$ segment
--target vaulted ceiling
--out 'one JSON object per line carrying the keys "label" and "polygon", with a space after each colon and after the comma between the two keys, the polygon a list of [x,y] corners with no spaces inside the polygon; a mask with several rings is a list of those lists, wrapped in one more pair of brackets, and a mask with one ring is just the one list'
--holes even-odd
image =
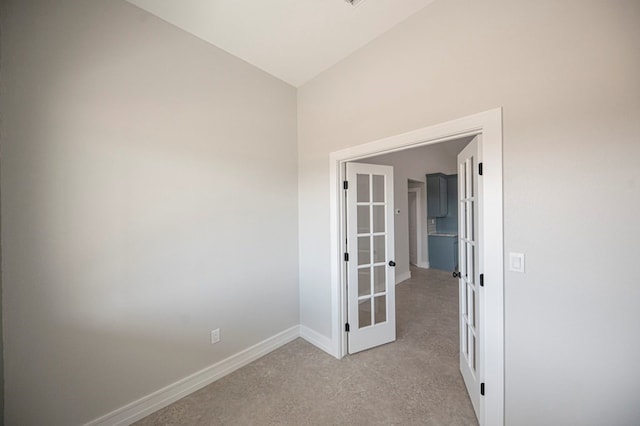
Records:
{"label": "vaulted ceiling", "polygon": [[145,10],[295,86],[300,86],[328,68],[429,4],[434,0],[362,0],[355,6],[344,0],[126,0]]}

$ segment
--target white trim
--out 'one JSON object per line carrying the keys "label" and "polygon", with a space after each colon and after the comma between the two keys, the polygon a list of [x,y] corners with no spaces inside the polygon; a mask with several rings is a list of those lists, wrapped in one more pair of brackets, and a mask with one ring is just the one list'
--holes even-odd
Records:
{"label": "white trim", "polygon": [[86,424],[85,426],[103,426],[129,425],[170,404],[196,391],[277,349],[282,346],[294,340],[300,336],[300,326],[296,325],[221,361],[161,389],[124,406]]}
{"label": "white trim", "polygon": [[300,325],[300,337],[304,339],[315,346],[333,356],[332,352],[333,348],[331,339],[303,325]]}
{"label": "white trim", "polygon": [[343,163],[372,156],[479,134],[483,136],[482,156],[484,164],[484,247],[485,257],[482,265],[486,282],[491,283],[484,287],[486,301],[484,315],[485,334],[484,355],[486,360],[484,376],[486,385],[491,390],[484,398],[485,406],[484,419],[480,419],[480,425],[504,425],[504,312],[503,215],[502,128],[502,109],[498,108],[484,112],[330,153],[329,159],[330,187],[331,294],[332,341],[333,355],[341,359],[346,353],[346,334],[343,329],[345,314],[343,269],[341,259],[344,230],[341,221],[342,207],[341,186],[339,182],[344,178]]}
{"label": "white trim", "polygon": [[340,220],[346,207],[344,197],[340,196],[341,192],[341,183],[346,175],[346,162],[339,161],[330,154],[330,218],[331,285],[331,311],[332,349],[331,354],[339,360],[346,355],[348,335],[343,331],[347,316],[347,304],[342,302],[347,300],[346,286],[340,284],[346,280],[346,268],[342,268],[340,258],[336,258],[344,247],[337,240],[346,233],[344,222]]}
{"label": "white trim", "polygon": [[431,268],[430,267],[430,263],[425,261],[420,261],[417,266],[420,268],[427,269]]}
{"label": "white trim", "polygon": [[408,271],[397,275],[396,278],[396,285],[397,285],[411,278],[411,271]]}

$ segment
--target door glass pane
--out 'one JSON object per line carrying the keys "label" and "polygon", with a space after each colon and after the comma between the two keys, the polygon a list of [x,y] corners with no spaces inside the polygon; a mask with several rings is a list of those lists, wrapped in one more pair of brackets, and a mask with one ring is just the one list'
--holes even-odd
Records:
{"label": "door glass pane", "polygon": [[363,296],[370,295],[371,289],[371,270],[370,266],[365,268],[358,269],[358,296]]}
{"label": "door glass pane", "polygon": [[467,184],[466,177],[466,167],[464,163],[459,165],[459,188],[460,192],[459,194],[460,198],[466,198],[467,189],[466,182]]}
{"label": "door glass pane", "polygon": [[475,372],[476,368],[476,341],[475,336],[471,335],[469,353],[469,358],[470,366],[472,371]]}
{"label": "door glass pane", "polygon": [[369,202],[370,187],[369,178],[369,174],[357,174],[357,197],[356,202]]}
{"label": "door glass pane", "polygon": [[380,175],[373,175],[372,179],[373,181],[373,202],[385,202],[384,195],[384,176]]}
{"label": "door glass pane", "polygon": [[370,233],[370,206],[357,206],[357,231],[359,234],[364,233]]}
{"label": "door glass pane", "polygon": [[474,265],[475,267],[474,260],[474,246],[470,243],[466,243],[467,252],[466,255],[467,266],[466,267],[466,274],[468,281],[475,284]]}
{"label": "door glass pane", "polygon": [[370,264],[370,237],[366,236],[367,237],[358,237],[358,265],[363,265]]}
{"label": "door glass pane", "polygon": [[474,228],[474,203],[471,201],[468,206],[467,215],[467,238],[470,240],[474,241],[475,237],[473,236],[475,235]]}
{"label": "door glass pane", "polygon": [[466,326],[467,330],[468,341],[467,345],[468,349],[467,354],[467,360],[470,367],[472,363],[472,360],[471,362],[472,357],[474,348],[473,347],[473,341],[474,337],[470,328]]}
{"label": "door glass pane", "polygon": [[359,325],[358,323],[359,328],[363,328],[371,325],[371,299],[370,298],[363,300],[358,301],[358,315]]}
{"label": "door glass pane", "polygon": [[464,190],[461,195],[465,199],[469,197],[469,163],[468,158],[467,161],[466,159],[462,165],[464,169]]}
{"label": "door glass pane", "polygon": [[462,345],[462,352],[468,359],[468,328],[465,322],[463,322],[462,331],[463,335],[461,339]]}
{"label": "door glass pane", "polygon": [[473,327],[475,326],[474,321],[474,316],[475,318],[474,311],[475,313],[474,306],[474,301],[475,301],[473,288],[469,285],[467,285],[467,312],[468,320],[469,324]]}
{"label": "door glass pane", "polygon": [[467,285],[465,280],[462,280],[462,281],[459,288],[459,293],[461,298],[462,298],[461,302],[461,306],[462,312],[461,313],[463,317],[468,314],[467,313],[467,292],[465,289]]}
{"label": "door glass pane", "polygon": [[466,228],[467,230],[467,218],[466,214],[467,206],[467,202],[463,201],[461,203],[460,213],[459,211],[462,223],[461,224],[461,229],[459,230],[461,238],[466,239],[467,237]]}
{"label": "door glass pane", "polygon": [[380,262],[384,262],[386,258],[385,249],[385,244],[386,236],[382,235],[382,236],[373,236],[374,242],[374,263]]}
{"label": "door glass pane", "polygon": [[467,267],[466,260],[466,248],[468,243],[461,239],[465,237],[461,237],[460,242],[461,246],[459,262],[460,273],[460,277],[466,277],[466,265]]}
{"label": "door glass pane", "polygon": [[386,321],[386,296],[375,297],[375,303],[374,301],[375,309],[375,324],[381,323]]}
{"label": "door glass pane", "polygon": [[373,232],[385,232],[385,206],[373,206]]}
{"label": "door glass pane", "polygon": [[476,350],[477,346],[476,339],[474,335],[473,340],[473,346],[472,365],[472,369],[474,372],[476,371],[478,355],[478,351]]}
{"label": "door glass pane", "polygon": [[469,167],[467,177],[468,181],[467,188],[467,197],[469,198],[474,197],[473,174],[474,176],[474,159],[472,156],[468,161]]}
{"label": "door glass pane", "polygon": [[374,293],[378,293],[386,291],[386,268],[385,264],[380,266],[374,266]]}
{"label": "door glass pane", "polygon": [[471,323],[474,328],[475,329],[477,325],[476,322],[477,313],[476,308],[476,291],[474,290],[472,291],[473,297],[471,301],[471,310],[472,314]]}

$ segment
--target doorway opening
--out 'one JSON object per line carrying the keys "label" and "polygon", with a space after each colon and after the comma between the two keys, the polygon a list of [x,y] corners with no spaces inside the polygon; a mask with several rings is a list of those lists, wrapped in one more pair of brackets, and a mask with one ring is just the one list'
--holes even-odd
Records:
{"label": "doorway opening", "polygon": [[419,257],[421,259],[421,252],[418,256],[419,244],[418,244],[422,239],[421,231],[419,232],[421,214],[420,216],[420,198],[419,188],[413,188],[409,187],[407,196],[408,200],[407,213],[408,217],[409,261],[410,266],[417,266]]}
{"label": "doorway opening", "polygon": [[504,424],[504,380],[503,369],[504,363],[503,336],[504,330],[503,271],[502,160],[502,118],[500,108],[396,136],[335,152],[330,155],[331,173],[331,183],[332,295],[332,343],[335,357],[342,358],[347,352],[347,332],[345,327],[347,316],[347,273],[343,257],[346,245],[345,201],[342,190],[346,163],[362,160],[368,157],[439,143],[447,144],[465,137],[481,136],[476,160],[484,164],[482,181],[483,193],[482,203],[478,206],[478,215],[483,218],[477,231],[483,235],[479,248],[480,254],[478,267],[482,270],[486,281],[491,281],[491,286],[484,287],[482,293],[481,330],[484,336],[477,349],[483,362],[478,369],[478,378],[482,383],[482,391],[485,386],[492,388],[492,392],[482,393],[481,406],[478,417],[480,424]]}
{"label": "doorway opening", "polygon": [[421,268],[428,269],[429,265],[426,241],[428,226],[428,222],[426,218],[426,187],[425,182],[411,179],[408,179],[407,184],[408,192],[407,196],[408,200],[407,207],[408,222],[409,242],[409,264]]}

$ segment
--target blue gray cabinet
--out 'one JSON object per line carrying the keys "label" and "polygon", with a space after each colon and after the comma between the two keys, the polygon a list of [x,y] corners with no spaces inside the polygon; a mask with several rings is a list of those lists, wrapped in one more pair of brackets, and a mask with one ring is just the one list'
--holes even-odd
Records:
{"label": "blue gray cabinet", "polygon": [[456,234],[433,234],[428,236],[428,244],[430,268],[451,271],[456,270],[458,265],[458,239]]}
{"label": "blue gray cabinet", "polygon": [[448,199],[447,190],[448,186],[447,179],[447,175],[440,173],[426,174],[427,186],[427,212],[428,217],[443,217],[447,216],[448,208]]}

